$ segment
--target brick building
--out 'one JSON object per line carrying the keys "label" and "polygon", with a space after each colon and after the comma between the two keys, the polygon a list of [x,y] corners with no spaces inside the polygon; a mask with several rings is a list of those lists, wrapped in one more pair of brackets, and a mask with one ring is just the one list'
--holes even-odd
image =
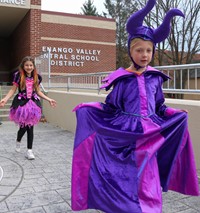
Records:
{"label": "brick building", "polygon": [[34,56],[34,57],[44,53],[43,57],[47,57],[50,53],[51,73],[77,73],[98,72],[114,70],[116,67],[116,48],[115,41],[116,31],[115,20],[98,17],[71,14],[45,11],[41,10],[41,0],[0,0],[0,82],[10,82],[12,74],[17,68],[23,57],[29,55]]}

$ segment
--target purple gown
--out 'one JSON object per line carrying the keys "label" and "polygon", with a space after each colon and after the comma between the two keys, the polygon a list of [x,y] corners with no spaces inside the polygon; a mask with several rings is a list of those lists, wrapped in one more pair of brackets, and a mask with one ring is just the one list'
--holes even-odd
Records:
{"label": "purple gown", "polygon": [[164,96],[162,90],[162,83],[169,78],[161,72],[149,66],[143,74],[139,75],[127,71],[121,68],[109,75],[104,81],[102,88],[109,89],[113,86],[112,90],[107,97],[105,103],[94,102],[90,103],[82,103],[76,107],[77,124],[74,147],[72,170],[72,210],[77,211],[87,209],[98,209],[108,213],[162,213],[162,191],[172,190],[184,194],[198,196],[199,190],[197,174],[192,146],[187,124],[187,113],[182,111],[167,107],[164,103]]}

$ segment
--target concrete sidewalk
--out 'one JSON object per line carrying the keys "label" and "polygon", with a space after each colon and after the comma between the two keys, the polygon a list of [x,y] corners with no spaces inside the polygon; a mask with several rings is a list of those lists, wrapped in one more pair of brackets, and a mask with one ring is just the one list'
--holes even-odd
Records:
{"label": "concrete sidewalk", "polygon": [[[16,125],[10,122],[4,122],[0,127],[0,213],[63,213],[72,212],[70,206],[70,190],[71,164],[73,145],[74,134],[71,133],[54,126],[48,123],[40,123],[35,128],[35,133],[33,149],[36,159],[31,161],[26,159],[24,156],[26,149],[26,134],[22,141],[21,153],[15,153],[15,145],[16,135],[18,128]],[[200,197],[191,197],[172,192],[163,193],[163,213],[200,213]],[[89,210],[85,211],[81,211],[81,213],[98,213],[101,211],[93,210]]]}

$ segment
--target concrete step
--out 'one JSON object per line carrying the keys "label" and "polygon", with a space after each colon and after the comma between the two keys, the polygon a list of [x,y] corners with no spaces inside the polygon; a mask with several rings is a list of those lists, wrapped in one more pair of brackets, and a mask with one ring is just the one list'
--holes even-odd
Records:
{"label": "concrete step", "polygon": [[9,114],[2,114],[4,115],[0,115],[0,122],[7,121],[9,121]]}
{"label": "concrete step", "polygon": [[12,102],[10,100],[8,104],[8,101],[6,105],[5,103],[5,106],[2,108],[0,108],[0,111],[5,109],[9,109],[11,105]]}
{"label": "concrete step", "polygon": [[9,114],[10,108],[9,107],[7,108],[3,107],[5,108],[1,108],[0,111],[0,121],[6,121],[4,120],[8,121],[9,119]]}
{"label": "concrete step", "polygon": [[[0,121],[9,121],[9,112],[11,104],[15,95],[15,93],[12,98],[9,100],[8,101],[3,108],[0,108]],[[0,99],[6,97],[4,96],[8,93],[12,86],[2,85],[4,86],[0,86]]]}
{"label": "concrete step", "polygon": [[0,117],[2,115],[9,114],[10,109],[8,108],[1,108],[0,111]]}
{"label": "concrete step", "polygon": [[0,92],[3,98],[5,95],[6,95],[11,88],[13,86],[0,86]]}

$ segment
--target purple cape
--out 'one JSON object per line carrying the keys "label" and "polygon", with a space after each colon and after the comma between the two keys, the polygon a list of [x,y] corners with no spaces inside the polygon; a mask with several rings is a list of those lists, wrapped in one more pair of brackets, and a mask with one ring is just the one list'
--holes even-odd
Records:
{"label": "purple cape", "polygon": [[104,103],[93,102],[91,103],[82,103],[75,108],[77,119],[77,127],[75,137],[72,170],[72,210],[77,211],[87,209],[98,209],[108,213],[148,213],[152,212],[157,213],[162,213],[162,191],[173,190],[184,194],[198,196],[199,190],[197,174],[191,140],[188,130],[187,117],[187,113],[180,110],[169,108],[164,103],[165,99],[162,90],[162,83],[169,78],[161,72],[149,66],[143,74],[139,75],[129,72],[121,68],[109,75],[104,81],[102,88],[114,87],[107,97]]}

